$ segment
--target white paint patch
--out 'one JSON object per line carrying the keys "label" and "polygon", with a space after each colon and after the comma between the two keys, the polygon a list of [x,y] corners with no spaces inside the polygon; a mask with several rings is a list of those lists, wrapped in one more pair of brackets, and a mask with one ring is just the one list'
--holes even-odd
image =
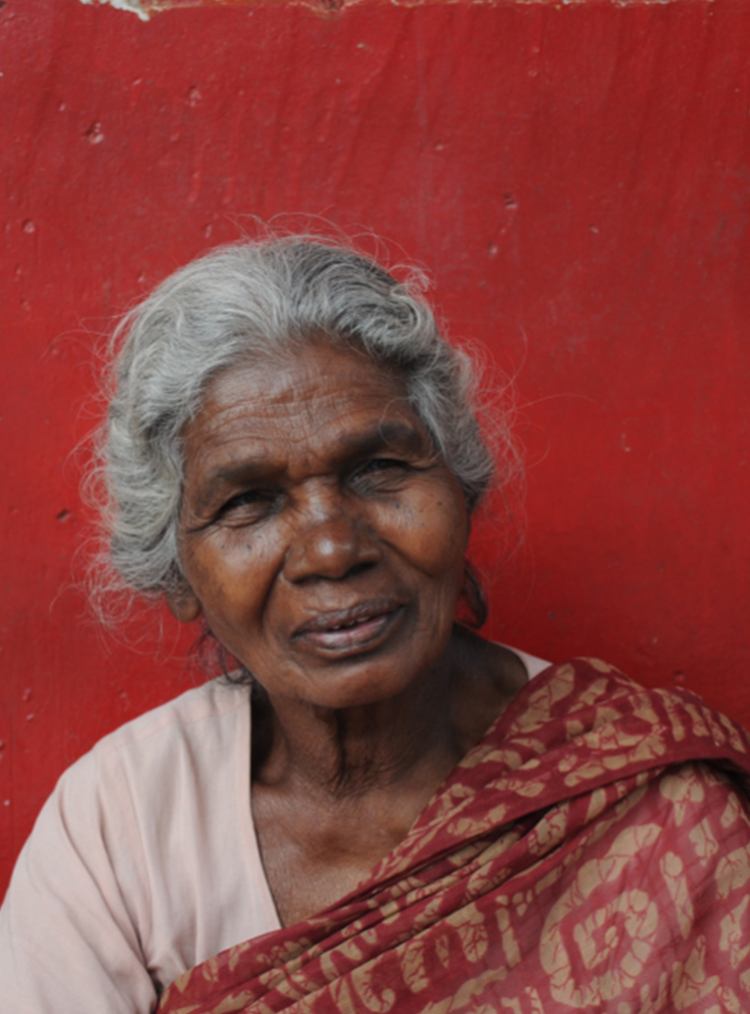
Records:
{"label": "white paint patch", "polygon": [[149,19],[149,14],[143,7],[140,0],[81,0],[82,3],[90,5],[101,3],[108,3],[117,9],[134,12],[141,20],[145,21]]}
{"label": "white paint patch", "polygon": [[[87,5],[98,5],[108,3],[115,8],[135,13],[143,22],[149,20],[150,12],[168,9],[172,6],[168,0],[80,0]],[[290,0],[291,4],[300,3],[315,10],[340,10],[363,2],[363,0]],[[667,5],[685,1],[683,0],[610,0],[615,7],[623,7],[653,5]],[[553,0],[505,0],[505,2],[514,3],[519,6],[537,6],[550,5]],[[223,0],[193,0],[188,4],[181,4],[177,6],[203,7],[219,5]],[[556,6],[582,6],[594,0],[554,0]],[[391,0],[392,5],[408,7],[422,5],[428,0]],[[470,4],[496,5],[504,0],[465,0]],[[440,3],[453,4],[462,0],[436,0]],[[702,0],[708,4],[715,0]],[[248,6],[253,0],[246,0]],[[599,231],[592,227],[593,232]]]}

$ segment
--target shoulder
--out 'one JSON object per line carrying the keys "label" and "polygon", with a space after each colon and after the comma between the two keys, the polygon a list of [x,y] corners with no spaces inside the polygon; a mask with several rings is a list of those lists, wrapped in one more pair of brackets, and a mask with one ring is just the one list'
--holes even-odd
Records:
{"label": "shoulder", "polygon": [[525,686],[480,743],[459,765],[452,779],[460,784],[475,777],[480,768],[484,781],[500,779],[513,794],[506,801],[506,810],[511,799],[518,812],[528,812],[531,800],[537,804],[556,805],[591,792],[611,803],[644,782],[657,778],[662,771],[698,761],[729,772],[739,792],[750,793],[750,742],[746,732],[726,717],[712,710],[699,697],[686,691],[646,690],[612,667],[598,661],[577,659],[548,668]]}
{"label": "shoulder", "polygon": [[249,735],[249,695],[247,688],[231,685],[222,680],[214,680],[193,689],[123,725],[97,742],[95,746],[68,769],[61,778],[59,787],[70,781],[79,781],[96,772],[102,775],[120,770],[159,768],[163,777],[169,774],[168,759],[180,754],[211,757],[219,748],[226,754],[231,736],[244,733]]}
{"label": "shoulder", "polygon": [[737,723],[712,708],[698,695],[683,688],[645,688],[612,666],[598,659],[577,658],[549,667],[528,684],[516,699],[507,721],[515,730],[547,729],[556,743],[572,742],[586,736],[587,748],[615,749],[645,741],[652,743],[655,760],[668,758],[671,763],[701,759],[727,761],[750,774],[750,736]]}
{"label": "shoulder", "polygon": [[[253,842],[249,811],[249,692],[216,680],[192,690],[109,733],[61,776],[20,856],[0,918],[0,982],[27,982],[34,991],[57,988],[71,965],[79,969],[77,979],[62,992],[77,998],[75,1003],[42,1001],[33,1009],[87,1010],[85,996],[101,996],[103,1009],[128,1012],[154,1009],[153,980],[164,983],[206,955],[199,948],[205,940],[214,951],[226,946],[225,923],[229,923],[230,942],[236,942],[238,923],[266,926],[262,872]],[[12,933],[18,955],[17,967],[4,964],[3,945]],[[205,929],[208,897],[215,899],[222,917]],[[33,957],[42,945],[49,968],[33,971]],[[224,917],[234,898],[243,900],[243,912]],[[261,899],[252,896],[252,884],[260,884]]]}
{"label": "shoulder", "polygon": [[41,816],[39,831],[52,820],[67,827],[67,834],[96,839],[113,856],[132,863],[134,856],[127,856],[127,846],[133,846],[135,837],[142,848],[159,841],[158,829],[179,809],[187,819],[198,819],[203,800],[223,786],[226,790],[238,780],[238,759],[249,755],[250,720],[248,690],[217,680],[193,689],[127,723],[102,739],[62,775]]}
{"label": "shoulder", "polygon": [[218,678],[192,689],[127,723],[101,739],[91,751],[92,756],[101,759],[128,750],[148,749],[148,745],[171,736],[178,738],[188,737],[198,730],[202,736],[213,725],[218,724],[227,719],[231,720],[248,708],[248,688],[232,685]]}

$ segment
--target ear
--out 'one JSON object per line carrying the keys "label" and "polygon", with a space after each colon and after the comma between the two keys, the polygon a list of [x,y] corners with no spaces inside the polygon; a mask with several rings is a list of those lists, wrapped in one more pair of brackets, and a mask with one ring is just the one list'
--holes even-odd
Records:
{"label": "ear", "polygon": [[167,593],[166,598],[167,606],[174,617],[181,622],[186,623],[190,623],[196,620],[201,615],[202,607],[200,602],[189,587],[177,592]]}

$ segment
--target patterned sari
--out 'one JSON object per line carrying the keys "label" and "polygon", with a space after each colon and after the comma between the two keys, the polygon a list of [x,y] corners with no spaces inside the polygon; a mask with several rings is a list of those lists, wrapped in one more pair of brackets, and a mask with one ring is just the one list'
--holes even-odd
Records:
{"label": "patterned sari", "polygon": [[241,943],[180,976],[162,995],[158,1014],[393,1012],[397,1014],[560,1014],[577,1010],[632,1014],[684,1011],[698,1014],[750,1012],[750,740],[740,728],[687,691],[645,690],[600,661],[577,660],[549,668],[525,687],[476,747],[463,758],[399,845],[352,894],[308,921]]}

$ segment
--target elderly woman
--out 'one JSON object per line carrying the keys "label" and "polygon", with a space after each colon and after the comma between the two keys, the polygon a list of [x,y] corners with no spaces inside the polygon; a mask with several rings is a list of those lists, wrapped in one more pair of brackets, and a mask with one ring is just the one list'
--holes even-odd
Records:
{"label": "elderly woman", "polygon": [[513,1012],[524,1014],[746,1011],[750,1008],[750,825],[746,792],[750,747],[742,731],[687,692],[645,691],[602,662],[579,660],[553,666],[485,640],[456,620],[458,604],[481,625],[485,608],[464,558],[471,518],[492,476],[492,462],[472,409],[467,358],[444,342],[422,300],[375,264],[333,244],[291,238],[220,249],[168,278],[125,322],[104,446],[112,563],[128,589],[165,599],[179,621],[201,621],[238,668],[110,734],[63,776],[22,854],[0,920],[0,1007],[9,1014],[229,1014],[233,1012]]}

